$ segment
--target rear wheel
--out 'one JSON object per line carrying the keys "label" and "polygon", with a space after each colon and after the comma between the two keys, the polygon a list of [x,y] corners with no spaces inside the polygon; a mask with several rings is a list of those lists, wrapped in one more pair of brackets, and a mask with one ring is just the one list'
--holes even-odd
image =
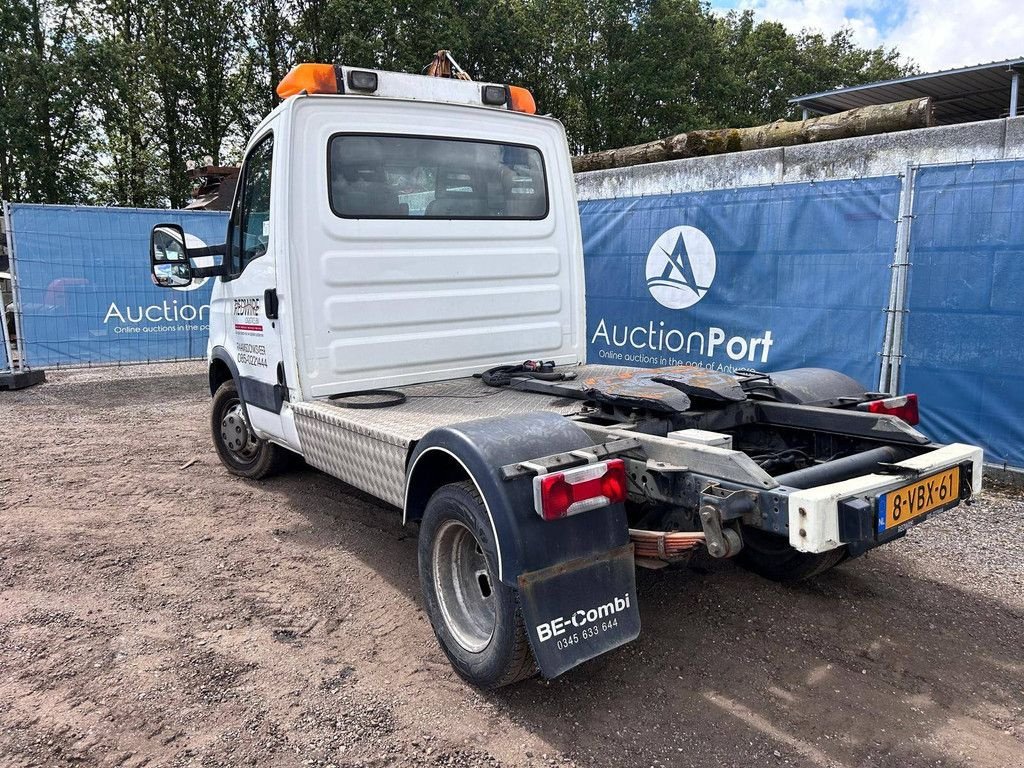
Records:
{"label": "rear wheel", "polygon": [[833,568],[845,559],[847,552],[845,546],[822,553],[803,553],[793,548],[785,537],[748,527],[744,527],[742,532],[743,546],[736,558],[740,565],[768,579],[781,582],[791,582],[815,577]]}
{"label": "rear wheel", "polygon": [[427,505],[421,523],[419,541],[419,573],[426,611],[441,647],[460,676],[478,687],[491,689],[510,684],[535,674],[536,668],[528,643],[516,591],[498,581],[496,550],[489,518],[476,488],[468,482],[445,485],[434,493]]}
{"label": "rear wheel", "polygon": [[288,457],[288,451],[268,441],[258,438],[250,427],[234,380],[228,380],[219,387],[214,395],[211,414],[211,429],[213,441],[222,463],[234,474],[251,479],[260,479],[281,470]]}

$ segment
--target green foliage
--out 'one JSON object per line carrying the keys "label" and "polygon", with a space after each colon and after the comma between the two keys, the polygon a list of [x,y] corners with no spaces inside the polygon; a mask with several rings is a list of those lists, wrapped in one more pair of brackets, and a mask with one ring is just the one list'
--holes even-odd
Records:
{"label": "green foliage", "polygon": [[[94,165],[93,118],[89,113],[90,79],[88,72],[90,56],[79,4],[74,0],[6,0],[0,8],[0,165],[0,191],[6,199],[28,199],[44,202],[77,202],[88,197],[90,168]],[[80,77],[68,78],[67,72],[79,73]]]}
{"label": "green foliage", "polygon": [[558,116],[566,126],[572,150],[578,153],[641,142],[695,128],[752,125],[795,116],[786,100],[793,95],[898,76],[911,71],[894,50],[858,48],[849,29],[828,37],[808,32],[793,34],[776,22],[757,22],[749,11],[717,15],[701,0],[6,0],[0,8],[0,196],[11,201],[82,202],[136,206],[181,205],[190,197],[185,161],[237,162],[250,131],[278,103],[272,89],[295,62],[340,61],[353,65],[418,73],[439,48],[448,48],[475,79],[522,84],[533,90],[541,110]]}
{"label": "green foliage", "polygon": [[910,64],[902,62],[896,50],[858,48],[853,41],[851,29],[844,29],[827,38],[820,34],[804,31],[797,35],[790,34],[777,22],[756,23],[751,11],[733,13],[717,19],[719,44],[725,55],[723,87],[728,96],[720,102],[723,111],[718,116],[722,123],[738,127],[756,125],[780,119],[798,119],[799,115],[787,103],[791,96],[905,76],[916,71]]}

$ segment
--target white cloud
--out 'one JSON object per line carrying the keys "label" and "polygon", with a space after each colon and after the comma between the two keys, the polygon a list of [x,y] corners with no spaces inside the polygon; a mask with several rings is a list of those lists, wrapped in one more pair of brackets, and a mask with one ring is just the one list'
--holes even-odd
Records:
{"label": "white cloud", "polygon": [[926,72],[1024,56],[1024,4],[1017,0],[976,0],[970,3],[953,0],[851,0],[845,3],[826,0],[741,0],[738,7],[753,9],[759,18],[780,21],[793,31],[808,28],[830,34],[844,27],[851,27],[858,45],[869,47],[881,45],[898,48],[903,55],[912,59]]}
{"label": "white cloud", "polygon": [[873,47],[879,44],[880,36],[870,11],[877,3],[870,0],[846,3],[829,0],[740,0],[739,9],[753,9],[759,18],[778,21],[795,33],[803,29],[820,31],[829,34],[848,26],[853,30],[860,45]]}
{"label": "white cloud", "polygon": [[905,20],[887,33],[885,43],[896,47],[905,55],[915,60],[924,71],[940,70],[1024,56],[1024,6],[1017,0],[978,0],[968,3],[945,0],[910,0]]}

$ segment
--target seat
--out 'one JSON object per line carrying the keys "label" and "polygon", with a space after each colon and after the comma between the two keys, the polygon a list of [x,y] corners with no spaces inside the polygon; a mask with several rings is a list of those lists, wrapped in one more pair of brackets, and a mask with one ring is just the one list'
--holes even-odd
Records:
{"label": "seat", "polygon": [[479,190],[480,184],[474,173],[474,169],[456,166],[450,166],[446,168],[439,168],[436,175],[434,200],[429,203],[425,211],[425,216],[436,217],[480,217],[488,215],[486,205]]}
{"label": "seat", "polygon": [[402,216],[408,214],[408,207],[400,204],[395,190],[387,183],[384,171],[383,152],[378,141],[368,137],[347,137],[336,145],[334,161],[332,165],[332,199],[336,212],[343,216]]}
{"label": "seat", "polygon": [[431,217],[477,217],[486,215],[484,204],[474,192],[449,191],[443,190],[426,206],[425,215]]}

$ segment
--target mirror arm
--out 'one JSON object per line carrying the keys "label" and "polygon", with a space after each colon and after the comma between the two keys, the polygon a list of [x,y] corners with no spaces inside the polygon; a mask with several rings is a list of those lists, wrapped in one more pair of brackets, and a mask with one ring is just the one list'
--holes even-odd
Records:
{"label": "mirror arm", "polygon": [[[226,275],[227,273],[226,265],[222,264],[208,267],[191,267],[191,273],[194,278],[210,277],[214,277]],[[190,251],[190,256],[192,255]]]}
{"label": "mirror arm", "polygon": [[226,243],[220,243],[222,244],[208,246],[200,248],[190,248],[188,251],[189,258],[208,256],[225,255],[226,251]]}

